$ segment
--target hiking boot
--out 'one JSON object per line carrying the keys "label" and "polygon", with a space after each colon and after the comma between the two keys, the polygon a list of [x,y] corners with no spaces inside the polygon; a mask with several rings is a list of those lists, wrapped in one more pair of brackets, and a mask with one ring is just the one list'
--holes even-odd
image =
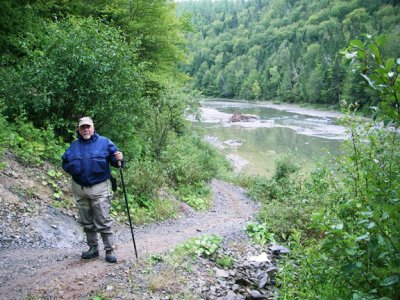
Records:
{"label": "hiking boot", "polygon": [[117,259],[113,251],[114,250],[106,250],[106,262],[111,263],[116,263],[117,261]]}
{"label": "hiking boot", "polygon": [[89,250],[85,252],[82,252],[81,258],[84,259],[90,259],[97,258],[99,255],[98,246],[91,246]]}

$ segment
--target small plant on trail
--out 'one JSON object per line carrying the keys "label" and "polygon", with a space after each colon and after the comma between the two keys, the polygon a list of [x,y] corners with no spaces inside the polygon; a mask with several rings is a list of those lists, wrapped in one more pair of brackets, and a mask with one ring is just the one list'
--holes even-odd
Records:
{"label": "small plant on trail", "polygon": [[199,256],[210,257],[214,255],[220,247],[220,245],[222,241],[222,237],[212,234],[214,235],[205,235],[197,238],[191,239],[187,242],[185,244],[181,245],[181,247],[184,251],[190,255],[195,256]]}
{"label": "small plant on trail", "polygon": [[156,264],[164,261],[164,259],[162,255],[160,255],[154,254],[156,255],[151,255],[149,259],[151,264],[154,265]]}
{"label": "small plant on trail", "polygon": [[179,187],[178,193],[179,199],[188,204],[196,210],[201,211],[208,209],[211,205],[211,191],[209,185],[205,183],[196,183],[198,184],[187,185],[183,185]]}
{"label": "small plant on trail", "polygon": [[274,234],[270,232],[266,224],[255,223],[253,222],[249,222],[246,226],[245,230],[248,235],[253,239],[253,241],[261,245],[264,245],[269,242],[273,242],[274,240]]}
{"label": "small plant on trail", "polygon": [[226,256],[218,257],[216,260],[216,264],[224,268],[232,269],[234,262],[232,257],[230,256],[224,255]]}

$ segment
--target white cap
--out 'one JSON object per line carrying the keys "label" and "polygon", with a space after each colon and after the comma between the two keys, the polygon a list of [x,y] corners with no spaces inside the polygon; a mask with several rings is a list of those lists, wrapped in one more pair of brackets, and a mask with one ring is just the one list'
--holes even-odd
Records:
{"label": "white cap", "polygon": [[94,125],[93,120],[89,117],[83,117],[79,119],[78,127],[82,126],[83,125],[89,125],[93,126]]}

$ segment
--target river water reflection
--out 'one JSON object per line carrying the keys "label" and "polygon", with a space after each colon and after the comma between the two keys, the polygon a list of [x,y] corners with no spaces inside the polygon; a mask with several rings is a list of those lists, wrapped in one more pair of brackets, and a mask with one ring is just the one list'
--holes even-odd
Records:
{"label": "river water reflection", "polygon": [[[331,112],[311,110],[289,105],[257,104],[241,102],[219,101],[202,101],[202,117],[200,122],[193,122],[198,126],[202,127],[207,140],[223,150],[226,155],[232,160],[237,170],[249,175],[259,175],[270,176],[274,174],[275,162],[280,156],[291,155],[297,161],[302,163],[304,170],[309,170],[315,162],[330,153],[336,156],[339,152],[339,146],[346,137],[344,128],[336,124],[340,114]],[[256,120],[249,122],[230,123],[229,118],[235,112],[257,116]]]}

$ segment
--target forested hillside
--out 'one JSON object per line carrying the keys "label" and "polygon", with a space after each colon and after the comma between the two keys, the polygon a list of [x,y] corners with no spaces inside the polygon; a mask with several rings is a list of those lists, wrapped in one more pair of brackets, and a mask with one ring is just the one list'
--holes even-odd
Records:
{"label": "forested hillside", "polygon": [[390,41],[383,50],[385,56],[394,57],[399,45],[399,37],[395,35],[400,29],[400,8],[398,0],[345,0],[322,1],[318,0],[270,0],[230,1],[226,0],[212,1],[203,0],[193,1],[179,2],[178,8],[181,14],[190,13],[196,30],[187,36],[190,42],[190,61],[184,68],[194,79],[194,85],[208,96],[245,99],[319,103],[336,105],[342,99],[362,104],[374,102],[374,94],[360,85],[360,77],[343,65],[340,51],[347,46],[348,42],[365,34],[378,35],[387,33]]}

